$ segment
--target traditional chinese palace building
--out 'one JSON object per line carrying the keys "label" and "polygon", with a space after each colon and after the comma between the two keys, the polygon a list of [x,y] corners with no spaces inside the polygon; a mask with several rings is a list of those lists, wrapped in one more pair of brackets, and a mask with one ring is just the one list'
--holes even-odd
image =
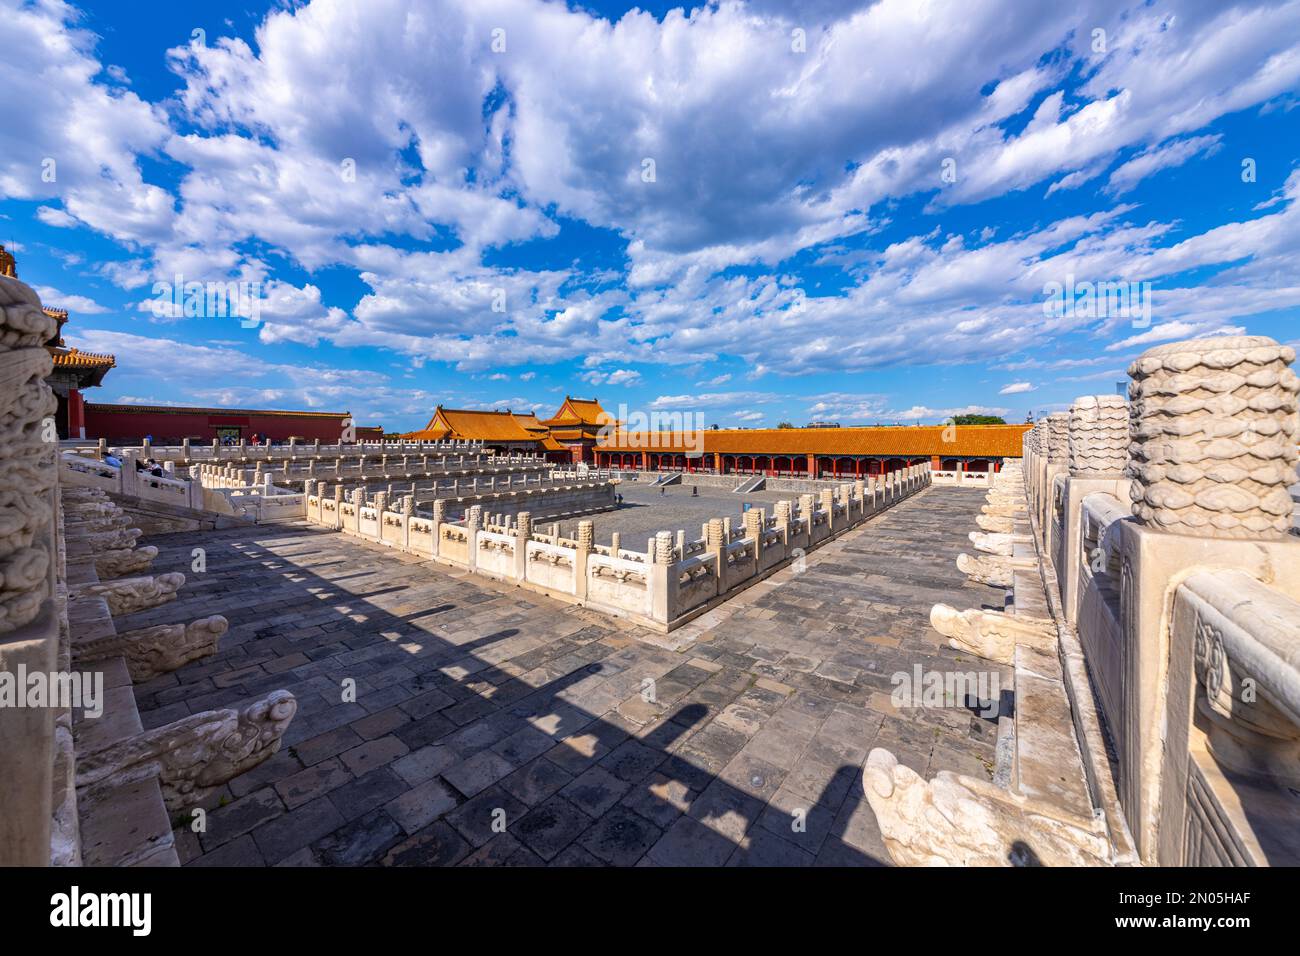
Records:
{"label": "traditional chinese palace building", "polygon": [[[116,404],[86,403],[86,438],[104,438],[111,444],[136,444],[147,435],[154,444],[178,444],[184,439],[206,443],[216,439],[226,442],[251,441],[254,435],[264,435],[270,441],[283,442],[293,437],[307,441],[319,439],[324,443],[337,443],[350,422],[349,412],[326,412]],[[368,439],[365,429],[355,428],[355,440],[380,440],[381,434]]]}
{"label": "traditional chinese palace building", "polygon": [[999,425],[754,429],[717,429],[691,433],[638,433],[621,431],[597,401],[567,396],[557,412],[546,420],[507,411],[456,410],[439,407],[425,429],[401,436],[413,440],[475,440],[501,452],[531,452],[558,461],[590,464],[595,467],[637,470],[828,477],[856,477],[880,474],[927,461],[940,470],[984,472],[998,469],[1001,459],[1021,456],[1021,436],[1031,425]]}
{"label": "traditional chinese palace building", "polygon": [[752,429],[721,429],[690,433],[614,433],[595,450],[595,463],[598,467],[803,477],[852,478],[887,473],[927,461],[937,470],[981,472],[998,471],[1002,458],[1020,458],[1022,435],[1032,425],[986,425]]}
{"label": "traditional chinese palace building", "polygon": [[565,446],[551,436],[547,425],[539,421],[535,415],[514,413],[509,410],[482,410],[450,409],[438,404],[433,416],[424,429],[402,435],[404,439],[416,441],[437,441],[454,440],[482,442],[486,448],[504,453],[520,453],[541,454],[552,460],[570,460]]}
{"label": "traditional chinese palace building", "polygon": [[595,451],[604,428],[608,434],[608,426],[617,424],[604,410],[596,399],[578,399],[566,395],[564,402],[555,414],[541,423],[549,432],[549,437],[567,449],[575,462],[592,462],[595,458]]}

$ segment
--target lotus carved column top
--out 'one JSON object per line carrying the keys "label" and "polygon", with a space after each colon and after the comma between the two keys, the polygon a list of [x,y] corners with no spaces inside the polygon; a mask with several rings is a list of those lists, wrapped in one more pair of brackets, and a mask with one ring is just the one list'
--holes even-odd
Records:
{"label": "lotus carved column top", "polygon": [[1129,440],[1129,409],[1126,401],[1119,395],[1079,396],[1071,406],[1068,433],[1070,475],[1077,477],[1122,478],[1127,463]]}
{"label": "lotus carved column top", "polygon": [[1046,454],[1049,460],[1055,463],[1066,463],[1069,459],[1069,440],[1070,414],[1066,412],[1054,412],[1045,419]]}
{"label": "lotus carved column top", "polygon": [[1282,538],[1291,530],[1293,503],[1287,488],[1296,481],[1299,379],[1290,367],[1296,352],[1266,336],[1209,338],[1160,346],[1146,352],[1129,368],[1132,426],[1129,472],[1134,514],[1150,527],[1187,535],[1230,538]]}

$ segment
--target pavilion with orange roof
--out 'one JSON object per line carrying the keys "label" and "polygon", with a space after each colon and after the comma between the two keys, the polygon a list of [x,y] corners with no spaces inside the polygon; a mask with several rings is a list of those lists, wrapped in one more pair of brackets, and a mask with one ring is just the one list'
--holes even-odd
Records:
{"label": "pavilion with orange roof", "polygon": [[595,449],[607,425],[617,425],[613,418],[605,411],[596,398],[581,399],[566,395],[563,403],[553,416],[539,423],[549,430],[550,437],[567,448],[574,462],[595,463]]}
{"label": "pavilion with orange roof", "polygon": [[883,474],[928,461],[936,470],[984,472],[999,470],[1002,459],[1022,456],[1022,436],[1030,424],[751,429],[711,429],[695,432],[635,432],[622,429],[596,400],[568,397],[549,419],[506,411],[438,409],[425,429],[400,436],[412,440],[461,440],[482,442],[486,447],[511,452],[534,452],[559,462],[583,462],[600,468],[826,478],[851,478]]}
{"label": "pavilion with orange roof", "polygon": [[550,436],[548,428],[533,414],[519,414],[506,410],[450,409],[438,404],[430,421],[423,429],[401,435],[402,439],[413,441],[440,441],[453,440],[481,442],[485,448],[505,453],[526,452],[541,453],[558,458],[566,449]]}

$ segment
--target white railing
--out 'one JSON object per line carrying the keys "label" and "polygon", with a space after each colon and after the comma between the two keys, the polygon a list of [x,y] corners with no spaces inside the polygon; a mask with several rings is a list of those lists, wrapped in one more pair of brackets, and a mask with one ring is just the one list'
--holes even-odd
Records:
{"label": "white railing", "polygon": [[[814,496],[807,493],[771,518],[754,508],[737,527],[727,527],[721,519],[706,539],[687,541],[684,533],[661,532],[649,541],[645,552],[593,544],[589,522],[579,522],[578,541],[533,527],[531,513],[525,510],[489,521],[484,508],[474,504],[461,519],[451,520],[440,501],[434,515],[401,513],[395,501],[386,501],[380,512],[377,497],[356,489],[351,499],[324,498],[313,488],[304,496],[307,521],[470,571],[513,583],[640,622],[665,632],[682,624],[708,606],[929,485],[929,465],[917,465],[878,480],[862,481]],[[573,487],[603,483],[603,478],[579,480]]]}

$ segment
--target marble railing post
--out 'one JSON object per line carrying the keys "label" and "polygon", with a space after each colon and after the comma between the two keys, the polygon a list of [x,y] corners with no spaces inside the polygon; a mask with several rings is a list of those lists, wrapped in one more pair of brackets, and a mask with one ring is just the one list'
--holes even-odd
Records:
{"label": "marble railing post", "polygon": [[468,510],[465,517],[465,526],[467,535],[468,555],[467,563],[469,570],[473,571],[476,567],[477,561],[478,534],[482,526],[482,506],[473,504]]}
{"label": "marble railing post", "polygon": [[727,527],[722,518],[714,518],[707,521],[704,526],[705,553],[713,556],[718,576],[720,593],[726,589],[726,573],[725,550],[727,543]]}
{"label": "marble railing post", "polygon": [[341,508],[344,498],[345,490],[342,484],[336,484],[333,490],[334,512],[334,528],[337,530],[342,527],[341,518]]}
{"label": "marble railing post", "polygon": [[1066,412],[1054,412],[1046,418],[1046,432],[1047,446],[1045,467],[1043,471],[1042,498],[1037,515],[1043,539],[1050,554],[1054,546],[1052,539],[1052,519],[1056,502],[1056,479],[1068,473],[1069,459],[1069,430],[1070,414]]}
{"label": "marble railing post", "polygon": [[1167,834],[1161,819],[1181,806],[1194,698],[1194,647],[1172,641],[1168,613],[1172,591],[1191,574],[1202,569],[1230,568],[1256,579],[1292,600],[1300,600],[1300,540],[1289,533],[1293,505],[1287,489],[1296,479],[1299,381],[1290,367],[1296,352],[1266,337],[1220,337],[1168,344],[1148,350],[1130,368],[1130,495],[1136,520],[1118,522],[1121,559],[1120,612],[1124,630],[1120,665],[1126,697],[1116,733],[1120,797],[1144,862],[1154,862]]}
{"label": "marble railing post", "polygon": [[1100,542],[1092,554],[1082,553],[1083,530],[1082,507],[1084,498],[1091,494],[1107,494],[1118,498],[1128,494],[1124,478],[1129,442],[1129,409],[1126,401],[1116,394],[1078,397],[1070,408],[1068,437],[1069,459],[1060,508],[1060,538],[1053,554],[1064,612],[1069,622],[1078,623],[1082,563],[1096,564],[1101,559]]}
{"label": "marble railing post", "polygon": [[799,514],[807,523],[807,529],[811,534],[813,514],[815,510],[815,497],[811,494],[803,494],[799,496]]}
{"label": "marble railing post", "polygon": [[[319,496],[318,482],[313,479],[304,480],[303,495],[304,507],[307,518],[313,523],[319,523],[321,510]],[[317,502],[314,508],[309,500],[313,497],[317,497]]]}
{"label": "marble railing post", "polygon": [[766,518],[764,510],[760,508],[751,508],[743,517],[745,536],[753,540],[756,566],[761,568],[761,559],[763,547],[763,537],[765,528]]}
{"label": "marble railing post", "polygon": [[835,494],[834,489],[829,488],[825,488],[820,490],[820,506],[822,510],[826,512],[827,522],[828,529],[832,531],[837,530],[840,526],[836,520],[834,504],[835,504]]}
{"label": "marble railing post", "polygon": [[673,537],[669,531],[658,532],[650,541],[651,557],[652,564],[648,571],[653,603],[651,614],[652,619],[664,623],[670,622],[676,615],[676,593],[677,589]]}
{"label": "marble railing post", "polygon": [[780,533],[782,542],[788,554],[790,546],[790,527],[792,520],[792,503],[786,499],[778,502],[774,505],[774,516],[776,520],[775,529]]}
{"label": "marble railing post", "polygon": [[583,520],[578,522],[576,535],[577,545],[575,561],[575,595],[578,601],[585,600],[587,592],[588,566],[588,560],[594,548],[594,523],[590,520]]}
{"label": "marble railing post", "polygon": [[432,503],[432,525],[431,532],[433,556],[437,556],[440,548],[440,525],[447,522],[447,499],[435,498]]}
{"label": "marble railing post", "polygon": [[[44,314],[35,291],[17,280],[0,276],[0,425],[4,438],[0,443],[0,489],[9,526],[0,542],[0,561],[4,586],[0,594],[0,672],[14,675],[21,666],[31,673],[52,674],[60,665],[60,612],[55,599],[56,562],[57,444],[44,441],[47,417],[54,414],[58,404],[46,380],[52,369],[51,357],[42,345],[56,334],[58,324]],[[2,707],[0,711],[0,834],[0,866],[45,866],[51,862],[52,814],[68,796],[65,771],[55,769],[72,764],[70,719],[48,707]]]}

